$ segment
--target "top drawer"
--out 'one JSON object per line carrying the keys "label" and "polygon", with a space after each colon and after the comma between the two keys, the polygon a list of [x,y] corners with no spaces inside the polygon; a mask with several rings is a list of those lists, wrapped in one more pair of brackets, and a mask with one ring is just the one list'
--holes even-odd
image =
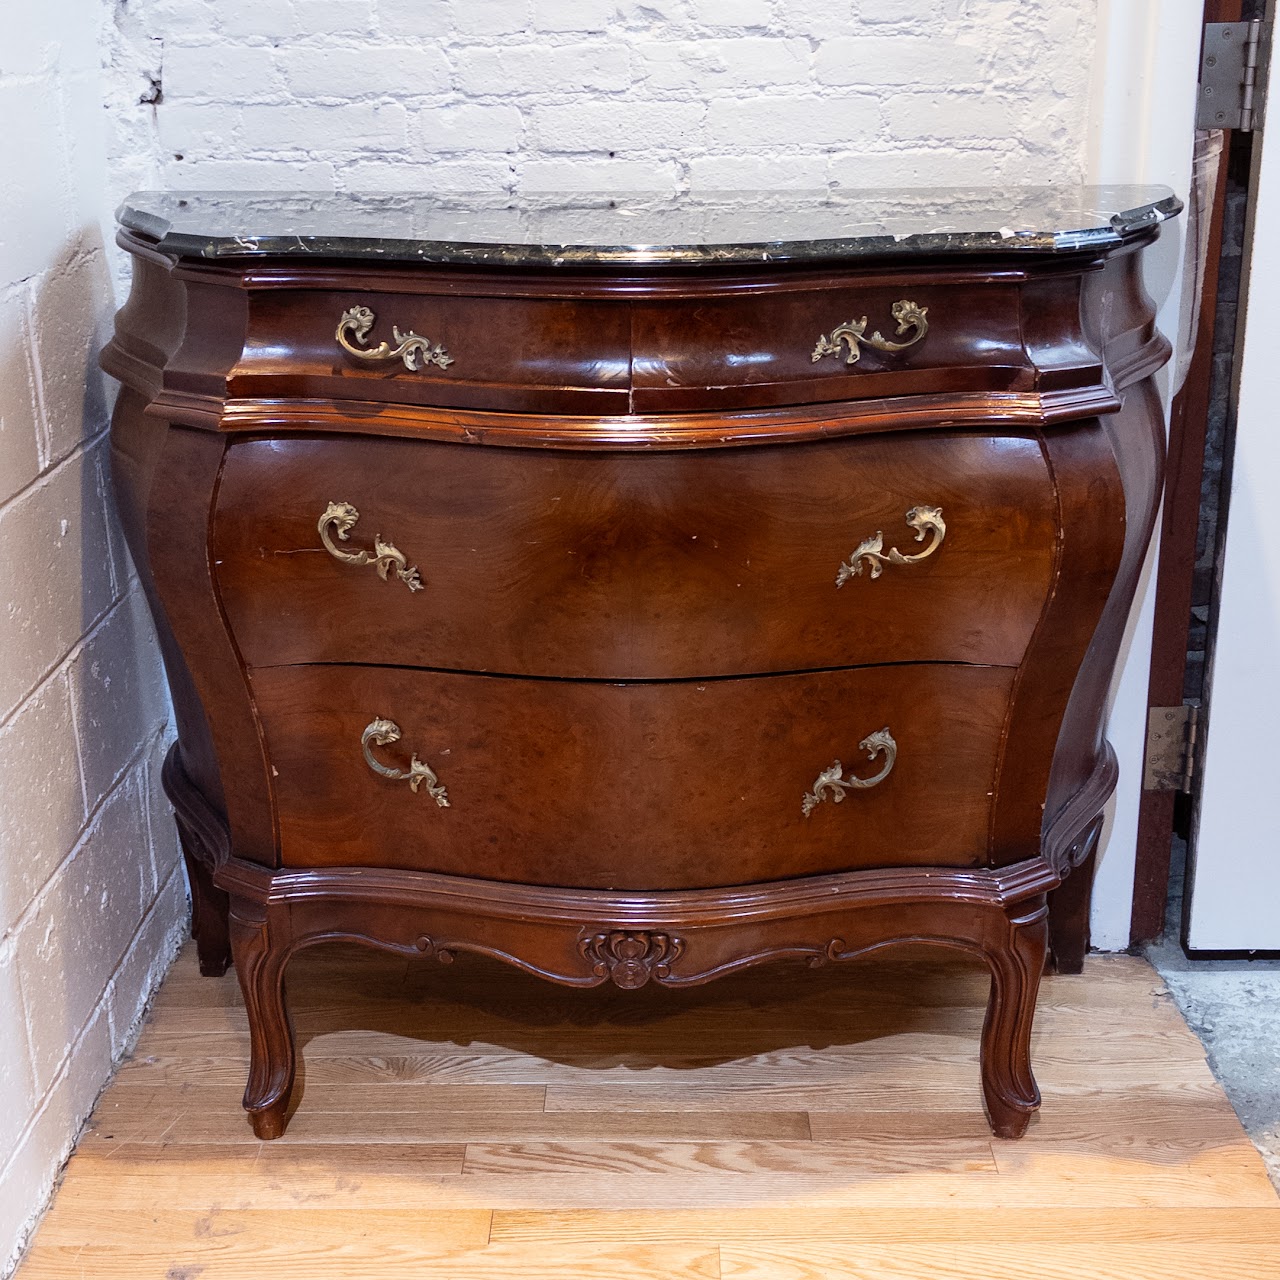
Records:
{"label": "top drawer", "polygon": [[866,285],[856,281],[839,288],[773,290],[754,294],[636,303],[632,323],[632,393],[635,412],[653,412],[764,407],[965,391],[1004,391],[1033,385],[1033,375],[1021,339],[1017,288],[986,285],[981,290],[902,283]]}
{"label": "top drawer", "polygon": [[324,398],[497,411],[595,416],[740,409],[963,392],[1001,392],[1032,388],[1036,378],[1021,340],[1018,289],[1012,285],[933,285],[910,280],[867,284],[854,280],[838,287],[793,283],[767,290],[725,287],[684,297],[638,299],[510,297],[441,293],[276,290],[252,293],[246,345],[228,381],[232,396]]}
{"label": "top drawer", "polygon": [[1035,438],[916,431],[800,444],[650,454],[532,450],[392,439],[337,437],[250,440],[231,445],[220,485],[212,546],[223,604],[244,658],[251,666],[343,662],[599,679],[657,679],[762,673],[874,663],[930,661],[1017,664],[1032,634],[1053,579],[1056,513],[1051,479]]}
{"label": "top drawer", "polygon": [[230,380],[231,395],[318,397],[519,412],[610,414],[628,412],[630,372],[629,314],[625,303],[570,299],[530,299],[434,294],[278,290],[252,295],[247,344]]}

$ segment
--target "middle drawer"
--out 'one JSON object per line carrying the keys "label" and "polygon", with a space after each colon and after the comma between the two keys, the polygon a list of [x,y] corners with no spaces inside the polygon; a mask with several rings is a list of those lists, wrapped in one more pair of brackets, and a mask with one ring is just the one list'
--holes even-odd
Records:
{"label": "middle drawer", "polygon": [[1056,517],[1051,480],[1035,439],[967,433],[911,433],[786,445],[645,454],[517,449],[410,440],[325,437],[242,441],[229,448],[213,529],[213,553],[222,600],[246,663],[255,667],[313,662],[348,662],[581,678],[632,679],[748,674],[891,662],[944,661],[1017,665],[1050,591]]}

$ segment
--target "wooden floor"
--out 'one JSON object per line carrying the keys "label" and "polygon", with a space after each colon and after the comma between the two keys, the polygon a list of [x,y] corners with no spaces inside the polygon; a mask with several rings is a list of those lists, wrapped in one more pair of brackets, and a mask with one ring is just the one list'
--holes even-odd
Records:
{"label": "wooden floor", "polygon": [[1021,1143],[992,1140],[981,1109],[976,1060],[987,978],[962,960],[880,960],[819,970],[763,970],[694,991],[567,992],[465,956],[449,967],[335,947],[301,954],[291,968],[291,996],[304,1055],[304,1097],[282,1141],[257,1143],[239,1107],[247,1054],[247,1029],[235,978],[200,979],[188,950],[166,983],[135,1055],[105,1095],[17,1280],[82,1277],[98,1280],[396,1280],[620,1280],[734,1277],[740,1280],[1023,1279],[1268,1280],[1280,1276],[1280,1203],[1194,1039],[1145,961],[1095,957],[1082,977],[1045,979],[1034,1054],[1045,1105]]}

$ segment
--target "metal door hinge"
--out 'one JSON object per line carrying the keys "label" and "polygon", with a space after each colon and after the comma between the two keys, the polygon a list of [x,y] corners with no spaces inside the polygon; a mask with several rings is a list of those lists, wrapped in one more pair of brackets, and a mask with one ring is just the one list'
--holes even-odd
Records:
{"label": "metal door hinge", "polygon": [[1159,791],[1189,792],[1196,772],[1200,707],[1184,705],[1173,707],[1150,707],[1149,713],[1144,772],[1144,790]]}
{"label": "metal door hinge", "polygon": [[1266,65],[1266,46],[1270,37],[1270,28],[1259,19],[1243,22],[1205,24],[1201,60],[1196,125],[1200,129],[1233,129],[1248,131],[1260,127],[1264,88],[1260,80],[1261,71]]}

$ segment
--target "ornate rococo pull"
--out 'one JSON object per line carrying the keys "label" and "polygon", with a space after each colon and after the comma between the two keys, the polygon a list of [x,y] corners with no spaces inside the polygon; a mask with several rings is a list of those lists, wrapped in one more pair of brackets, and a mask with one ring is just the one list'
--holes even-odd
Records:
{"label": "ornate rococo pull", "polygon": [[930,532],[934,540],[920,552],[908,556],[892,547],[886,554],[883,549],[883,532],[879,531],[863,540],[852,554],[848,562],[839,566],[836,581],[837,588],[843,586],[850,578],[861,575],[865,564],[869,569],[869,577],[874,580],[881,575],[885,564],[903,565],[918,562],[933,554],[943,542],[947,529],[940,508],[918,504],[907,511],[905,517],[906,523],[916,530],[916,542],[922,542]]}
{"label": "ornate rococo pull", "polygon": [[416,793],[424,782],[427,791],[439,807],[450,807],[446,788],[440,784],[438,776],[430,766],[413,754],[408,772],[382,764],[372,754],[371,745],[388,745],[399,740],[402,736],[400,728],[393,721],[377,718],[366,727],[362,735],[361,742],[364,757],[370,769],[381,776],[394,780],[408,780],[412,790]]}
{"label": "ornate rococo pull", "polygon": [[891,313],[897,324],[896,333],[901,336],[913,328],[917,331],[905,342],[895,342],[885,339],[877,329],[868,337],[864,334],[868,321],[866,316],[838,326],[828,334],[820,336],[812,354],[812,361],[816,362],[827,355],[839,355],[843,343],[849,351],[844,363],[854,366],[860,359],[860,344],[884,351],[893,352],[903,350],[921,341],[928,333],[927,310],[908,300],[899,300],[891,305]]}
{"label": "ornate rococo pull", "polygon": [[406,557],[392,544],[383,542],[380,535],[375,536],[373,556],[363,549],[349,551],[338,547],[330,538],[330,529],[335,530],[340,541],[347,541],[351,530],[359,518],[359,513],[350,503],[331,501],[318,522],[317,528],[325,549],[336,559],[344,563],[360,566],[372,564],[381,578],[387,582],[389,572],[394,568],[396,575],[411,591],[423,590],[418,568],[408,565]]}
{"label": "ornate rococo pull", "polygon": [[[348,354],[367,361],[383,361],[400,359],[408,370],[417,371],[433,364],[444,369],[455,361],[441,345],[410,331],[403,333],[393,324],[393,337],[396,344],[394,348],[384,340],[374,349],[363,345],[376,318],[370,307],[356,306],[345,311],[340,318],[336,332],[336,340]],[[354,345],[346,338],[349,330],[359,345]]]}
{"label": "ornate rococo pull", "polygon": [[872,761],[883,754],[886,760],[879,772],[872,777],[862,778],[852,775],[848,779],[843,776],[843,766],[839,760],[818,775],[812,790],[802,798],[802,811],[806,819],[829,794],[834,803],[843,802],[845,791],[874,787],[884,780],[892,770],[896,761],[897,745],[888,727],[863,738],[858,747],[866,752]]}

